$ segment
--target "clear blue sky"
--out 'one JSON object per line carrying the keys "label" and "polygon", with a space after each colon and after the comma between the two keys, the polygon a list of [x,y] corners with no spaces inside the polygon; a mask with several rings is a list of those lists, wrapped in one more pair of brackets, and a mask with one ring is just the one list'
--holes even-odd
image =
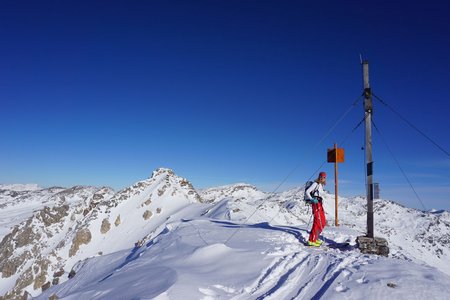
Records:
{"label": "clear blue sky", "polygon": [[[120,189],[149,176],[157,167],[168,167],[200,188],[246,181],[270,192],[298,165],[280,190],[303,184],[326,159],[326,148],[345,139],[346,162],[340,165],[341,195],[365,195],[364,178],[363,125],[348,136],[363,117],[362,102],[358,103],[332,133],[319,144],[321,139],[362,92],[362,76],[359,54],[370,61],[371,84],[374,92],[449,152],[450,104],[450,7],[446,2],[428,1],[423,4],[407,1],[162,1],[1,1],[0,6],[0,126],[2,134],[0,142],[0,183],[37,183],[43,186],[105,185]],[[450,209],[450,158],[374,99],[374,121],[427,208]],[[382,198],[395,200],[412,207],[423,208],[374,129],[375,182],[380,182]],[[333,190],[333,166],[326,163],[322,169],[330,173],[328,189]]]}

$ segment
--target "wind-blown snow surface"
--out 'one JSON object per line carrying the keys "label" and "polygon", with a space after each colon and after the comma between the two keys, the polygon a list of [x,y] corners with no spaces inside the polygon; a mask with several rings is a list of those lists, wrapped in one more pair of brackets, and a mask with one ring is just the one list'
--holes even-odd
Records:
{"label": "wind-blown snow surface", "polygon": [[[340,199],[340,227],[334,227],[334,195],[328,195],[324,201],[329,226],[324,231],[323,238],[329,247],[309,248],[302,245],[308,237],[307,229],[311,227],[309,207],[304,204],[300,188],[273,195],[258,191],[255,187],[244,184],[232,185],[199,191],[200,198],[187,182],[166,169],[159,169],[151,179],[135,184],[127,193],[122,192],[104,198],[117,206],[100,204],[84,217],[76,217],[79,227],[90,229],[93,234],[90,244],[81,245],[79,251],[70,258],[67,253],[73,233],[66,233],[66,248],[54,249],[63,261],[64,275],[59,283],[51,287],[41,294],[31,286],[26,287],[27,291],[42,300],[56,294],[61,299],[320,299],[381,299],[393,296],[400,299],[446,299],[450,294],[450,215],[446,211],[429,213],[406,208],[392,202],[380,200],[375,203],[376,235],[388,238],[391,253],[388,258],[361,254],[355,246],[355,238],[365,232],[365,198]],[[114,226],[105,234],[98,233],[102,222],[107,217],[112,223],[119,212],[122,217],[122,224]],[[148,221],[141,218],[150,197],[153,215]],[[339,249],[336,243],[350,241],[350,247]],[[67,275],[71,269],[77,273],[68,281]],[[6,282],[0,277],[0,288]]]}
{"label": "wind-blown snow surface", "polygon": [[[198,218],[169,224],[159,236],[144,246],[88,260],[84,263],[75,277],[66,283],[46,291],[37,299],[46,299],[54,293],[65,299],[287,299],[337,299],[386,299],[391,296],[400,299],[443,299],[450,295],[450,277],[431,267],[396,259],[364,255],[351,248],[345,251],[334,249],[311,249],[302,245],[307,231],[303,228],[275,226],[264,223],[241,225],[232,222]],[[225,244],[226,239],[237,230],[235,236]]]}

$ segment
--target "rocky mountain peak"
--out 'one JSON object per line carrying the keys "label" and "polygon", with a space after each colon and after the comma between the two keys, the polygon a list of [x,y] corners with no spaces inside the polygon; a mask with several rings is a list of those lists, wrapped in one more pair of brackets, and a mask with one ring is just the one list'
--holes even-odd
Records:
{"label": "rocky mountain peak", "polygon": [[176,176],[173,170],[168,168],[158,168],[152,172],[151,178],[155,178],[161,176]]}
{"label": "rocky mountain peak", "polygon": [[78,261],[94,256],[102,255],[130,248],[151,237],[164,227],[161,227],[172,214],[192,203],[202,202],[201,198],[188,180],[178,176],[170,169],[161,168],[154,171],[152,176],[116,193],[111,188],[105,187],[76,186],[69,188],[61,188],[14,192],[21,194],[0,193],[0,206],[6,214],[8,210],[33,209],[30,213],[20,215],[22,222],[10,223],[14,226],[1,236],[0,249],[0,295],[6,295],[0,300],[20,298],[26,294],[34,296],[52,285],[65,281],[73,266]]}

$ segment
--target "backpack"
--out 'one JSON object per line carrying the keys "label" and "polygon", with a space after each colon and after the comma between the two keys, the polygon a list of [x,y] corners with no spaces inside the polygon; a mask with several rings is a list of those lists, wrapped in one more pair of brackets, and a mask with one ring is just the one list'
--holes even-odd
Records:
{"label": "backpack", "polygon": [[[306,193],[306,192],[311,186],[314,182],[315,181],[307,181],[305,185],[304,194],[304,198],[303,198],[306,203],[307,204],[311,204],[311,202],[309,198]],[[317,191],[319,186],[317,185],[316,189],[313,191],[312,191],[310,196],[314,196],[312,195]]]}

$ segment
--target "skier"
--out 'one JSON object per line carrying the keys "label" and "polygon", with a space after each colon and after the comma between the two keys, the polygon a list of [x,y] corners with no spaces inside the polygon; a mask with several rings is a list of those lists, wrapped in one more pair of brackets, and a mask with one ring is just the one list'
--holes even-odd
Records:
{"label": "skier", "polygon": [[318,247],[323,243],[319,238],[320,233],[322,232],[325,226],[326,222],[325,214],[323,208],[322,204],[324,192],[323,187],[326,183],[326,172],[320,172],[318,177],[306,191],[306,197],[308,197],[311,204],[313,216],[314,216],[313,224],[312,228],[310,232],[309,240],[307,244],[309,246],[314,246]]}

